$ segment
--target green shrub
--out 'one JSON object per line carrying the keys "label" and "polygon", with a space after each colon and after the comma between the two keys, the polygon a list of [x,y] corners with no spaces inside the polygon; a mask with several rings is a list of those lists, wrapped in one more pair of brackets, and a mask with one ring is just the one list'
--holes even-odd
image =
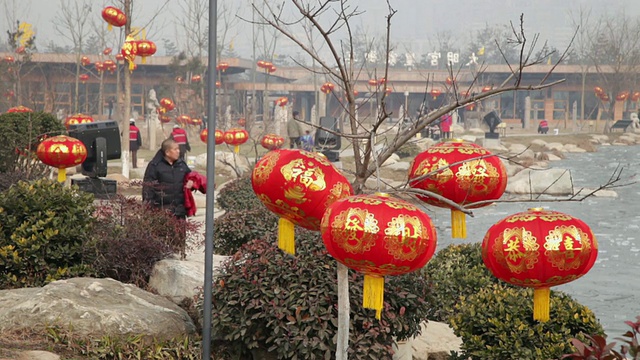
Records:
{"label": "green shrub", "polygon": [[234,211],[251,210],[260,207],[265,207],[259,199],[258,199],[253,190],[250,177],[243,177],[234,180],[226,184],[220,191],[216,200],[218,206],[225,211]]}
{"label": "green shrub", "polygon": [[255,239],[261,239],[269,241],[274,241],[277,236],[278,221],[278,217],[264,206],[260,206],[254,209],[238,211],[234,210],[229,211],[214,220],[214,249],[216,254],[223,255],[231,255],[238,251],[243,245]]}
{"label": "green shrub", "polygon": [[186,252],[186,238],[192,236],[197,232],[199,225],[175,218],[172,214],[150,206],[135,199],[117,195],[108,201],[104,201],[97,205],[94,214],[96,221],[92,233],[92,241],[88,243],[85,250],[89,257],[95,258],[92,265],[98,276],[112,278],[121,282],[133,284],[141,288],[146,288],[153,267],[156,262],[169,257],[173,254]]}
{"label": "green shrub", "polygon": [[438,321],[447,322],[448,317],[452,315],[454,308],[461,296],[467,296],[475,293],[484,288],[501,281],[492,275],[483,263],[480,243],[471,244],[451,245],[437,252],[427,265],[423,269],[423,273],[432,287],[434,302],[429,311],[428,319]]}
{"label": "green shrub", "polygon": [[416,143],[412,142],[407,142],[404,144],[398,149],[394,152],[401,158],[413,158],[423,151],[420,148]]}
{"label": "green shrub", "polygon": [[35,171],[42,173],[49,170],[49,167],[40,163],[35,155],[35,151],[38,144],[44,135],[52,136],[61,134],[65,132],[64,127],[58,119],[50,113],[40,112],[34,112],[30,113],[6,113],[0,115],[0,156],[0,173],[11,172],[18,169],[28,172]]}
{"label": "green shrub", "polygon": [[66,188],[56,182],[44,179],[29,183],[21,181],[0,194],[0,269],[0,289],[41,286],[48,282],[60,279],[90,274],[91,271],[83,257],[83,246],[89,235],[92,223],[93,195],[81,192],[76,188]]}
{"label": "green shrub", "polygon": [[[336,262],[327,253],[318,233],[302,230],[296,233],[296,257],[288,255],[264,240],[256,240],[247,244],[226,263],[222,267],[214,282],[213,297],[213,333],[228,344],[238,358],[247,358],[251,350],[262,349],[270,352],[280,359],[327,359],[335,357],[335,337],[337,333],[337,305]],[[362,309],[362,296],[363,276],[350,272],[350,296],[351,306],[349,359],[390,359],[393,337],[407,338],[417,334],[425,317],[428,303],[425,299],[429,294],[429,287],[420,275],[414,273],[396,277],[387,277],[385,287],[385,302],[381,320],[375,320],[375,310]]]}
{"label": "green shrub", "polygon": [[497,284],[465,297],[456,305],[454,314],[450,318],[450,323],[456,335],[462,338],[462,358],[489,360],[494,359],[556,359],[572,350],[570,339],[575,338],[585,341],[588,334],[603,334],[603,329],[589,309],[579,304],[569,296],[560,292],[552,291],[550,305],[550,322],[540,322],[533,320],[533,291],[529,289],[511,288]]}

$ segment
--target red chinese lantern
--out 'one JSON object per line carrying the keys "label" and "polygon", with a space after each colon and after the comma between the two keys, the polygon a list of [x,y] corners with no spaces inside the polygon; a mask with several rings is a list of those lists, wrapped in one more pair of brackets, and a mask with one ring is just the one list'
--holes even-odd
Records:
{"label": "red chinese lantern", "polygon": [[68,129],[70,125],[72,125],[84,123],[90,123],[94,122],[94,120],[91,116],[82,114],[76,114],[66,118],[65,123],[65,127]]}
{"label": "red chinese lantern", "polygon": [[550,287],[570,282],[586,274],[594,264],[597,257],[598,244],[592,230],[581,220],[560,212],[534,208],[504,218],[490,228],[484,238],[482,246],[482,255],[485,265],[497,278],[514,285],[534,288],[533,319],[544,322],[549,320],[549,303]]}
{"label": "red chinese lantern", "polygon": [[201,75],[193,75],[191,79],[192,82],[197,83],[201,81],[202,79]]}
{"label": "red chinese lantern", "polygon": [[137,55],[142,57],[142,64],[146,63],[146,58],[155,54],[157,50],[155,43],[149,40],[140,40],[138,41],[137,42]]}
{"label": "red chinese lantern", "polygon": [[386,95],[390,95],[393,91],[392,88],[388,87],[385,89],[385,91]]}
{"label": "red chinese lantern", "polygon": [[281,148],[284,143],[284,138],[276,134],[265,134],[261,140],[261,146],[268,150],[273,150]]}
{"label": "red chinese lantern", "polygon": [[492,90],[492,86],[488,85],[486,86],[485,86],[480,90],[483,92],[487,92],[491,90]]}
{"label": "red chinese lantern", "polygon": [[21,105],[19,106],[13,107],[7,110],[7,113],[20,113],[33,112],[33,110],[27,107]]}
{"label": "red chinese lantern", "polygon": [[234,151],[236,154],[239,153],[239,146],[244,143],[248,140],[249,136],[248,132],[244,129],[236,128],[232,128],[224,133],[224,142],[230,145],[234,146]]}
{"label": "red chinese lantern", "polygon": [[112,60],[105,60],[103,64],[104,65],[104,69],[108,71],[113,74],[117,68],[117,64]]}
{"label": "red chinese lantern", "polygon": [[241,118],[237,120],[238,125],[244,127],[246,124],[246,120],[245,118]]}
{"label": "red chinese lantern", "polygon": [[80,76],[79,74],[79,79],[83,84],[89,79],[89,75],[87,74],[81,74]]}
{"label": "red chinese lantern", "polygon": [[206,129],[201,130],[200,134],[200,138],[202,142],[207,143],[208,133],[208,129],[204,128]]}
{"label": "red chinese lantern", "polygon": [[8,63],[13,63],[15,60],[16,59],[12,56],[8,55],[4,57],[4,61]]}
{"label": "red chinese lantern", "polygon": [[121,52],[124,58],[128,61],[129,65],[129,70],[132,71],[134,70],[134,62],[138,52],[137,42],[131,35],[127,35],[126,39],[122,47]]}
{"label": "red chinese lantern", "polygon": [[108,48],[110,47],[106,48],[103,50],[103,54],[107,56],[111,54],[112,52],[112,48]]}
{"label": "red chinese lantern", "polygon": [[221,87],[221,83],[220,81],[216,81],[215,84],[216,88],[220,88]]}
{"label": "red chinese lantern", "polygon": [[195,126],[200,126],[202,123],[203,122],[202,119],[198,118],[191,118],[191,120],[189,124]]}
{"label": "red chinese lantern", "polygon": [[176,83],[180,84],[184,83],[184,78],[180,76],[177,76],[176,79]]}
{"label": "red chinese lantern", "polygon": [[368,82],[369,85],[372,86],[376,86],[378,85],[378,81],[375,79],[369,79]]}
{"label": "red chinese lantern", "polygon": [[222,130],[216,129],[214,134],[215,136],[215,144],[218,145],[224,143],[224,133]]}
{"label": "red chinese lantern", "polygon": [[616,101],[626,101],[629,97],[629,91],[621,91],[616,97]]}
{"label": "red chinese lantern", "polygon": [[275,99],[275,104],[281,107],[283,107],[287,105],[288,103],[288,98],[286,97],[282,97],[276,100]]}
{"label": "red chinese lantern", "polygon": [[225,62],[221,62],[216,66],[216,70],[219,71],[224,72],[229,68],[229,64]]}
{"label": "red chinese lantern", "polygon": [[448,76],[445,81],[447,85],[453,85],[454,81],[454,79],[450,76]]}
{"label": "red chinese lantern", "polygon": [[469,97],[470,93],[468,90],[466,91],[464,91],[460,92],[460,96],[464,98],[465,97]]}
{"label": "red chinese lantern", "polygon": [[58,168],[58,181],[63,183],[66,179],[66,168],[76,166],[83,163],[87,156],[87,150],[85,146],[80,140],[64,135],[58,135],[60,136],[50,137],[42,141],[37,148],[37,156],[44,164]]}
{"label": "red chinese lantern", "polygon": [[102,11],[102,16],[104,20],[108,23],[108,30],[111,31],[113,26],[117,27],[121,27],[125,25],[127,20],[125,14],[121,10],[111,6],[106,6]]}
{"label": "red chinese lantern", "polygon": [[164,114],[160,114],[159,117],[159,121],[160,119],[161,123],[168,123],[172,121],[171,117],[168,116]]}
{"label": "red chinese lantern", "polygon": [[476,105],[475,103],[471,103],[467,105],[466,104],[465,109],[469,111],[473,111],[475,109]]}
{"label": "red chinese lantern", "polygon": [[175,109],[175,103],[169,98],[162,98],[160,101],[160,106],[168,111],[171,111]]}
{"label": "red chinese lantern", "polygon": [[330,82],[327,82],[323,84],[320,89],[322,93],[328,94],[334,91],[335,86],[334,84]]}
{"label": "red chinese lantern", "polygon": [[124,60],[124,56],[120,53],[118,53],[115,55],[116,61],[122,61]]}
{"label": "red chinese lantern", "polygon": [[263,67],[267,72],[273,65],[273,63],[269,62],[263,62]]}
{"label": "red chinese lantern", "polygon": [[91,63],[90,59],[86,56],[82,56],[80,61],[82,66],[86,66],[85,67],[91,64]]}
{"label": "red chinese lantern", "polygon": [[385,84],[386,82],[386,78],[381,78],[378,80],[378,84],[381,85]]}
{"label": "red chinese lantern", "polygon": [[639,100],[640,100],[640,91],[635,91],[631,96],[631,100],[635,102]]}
{"label": "red chinese lantern", "polygon": [[599,97],[602,94],[604,94],[604,90],[600,87],[595,85],[594,90],[595,95]]}
{"label": "red chinese lantern", "polygon": [[183,126],[184,126],[190,123],[191,121],[191,117],[187,115],[181,115],[176,118],[177,123]]}
{"label": "red chinese lantern", "polygon": [[433,100],[436,100],[438,96],[440,96],[442,94],[441,90],[437,89],[432,89],[430,93],[432,96]]}
{"label": "red chinese lantern", "polygon": [[[498,200],[504,192],[507,184],[507,175],[506,170],[500,159],[481,146],[457,139],[451,141],[438,143],[417,155],[412,164],[409,174],[409,183],[411,187],[431,192],[441,196],[459,205],[464,206],[485,200]],[[452,238],[466,238],[465,214],[442,201],[427,195],[417,195],[421,200],[432,205],[451,209]],[[490,203],[484,203],[471,208],[486,206]]]}
{"label": "red chinese lantern", "polygon": [[266,70],[270,73],[274,73],[277,69],[275,65],[271,64]]}
{"label": "red chinese lantern", "polygon": [[94,66],[96,70],[98,73],[102,73],[105,69],[104,64],[101,62],[95,62]]}
{"label": "red chinese lantern", "polygon": [[4,95],[7,99],[7,100],[11,99],[15,96],[15,92],[13,90],[9,90],[5,92]]}
{"label": "red chinese lantern", "polygon": [[258,60],[260,61],[257,61],[257,67],[261,68],[265,68],[265,66],[266,62],[262,60]]}
{"label": "red chinese lantern", "polygon": [[25,46],[21,46],[19,47],[14,51],[18,54],[22,54],[26,52],[26,50]]}
{"label": "red chinese lantern", "polygon": [[352,195],[353,191],[349,181],[321,154],[300,150],[277,149],[267,153],[256,163],[252,175],[252,184],[254,192],[266,207],[280,217],[279,223],[278,244],[279,248],[290,254],[295,254],[294,231],[294,224],[315,231],[319,231],[322,217],[326,209],[337,200]]}
{"label": "red chinese lantern", "polygon": [[353,95],[354,97],[358,97],[359,93],[357,90],[353,90]]}
{"label": "red chinese lantern", "polygon": [[605,101],[605,103],[610,101],[609,95],[605,93],[601,94],[600,93],[599,97],[604,103]]}
{"label": "red chinese lantern", "polygon": [[336,201],[327,208],[322,219],[321,227],[322,237],[329,254],[346,266],[364,274],[363,307],[376,310],[376,318],[380,319],[383,306],[384,288],[384,276],[405,274],[421,268],[428,262],[435,252],[437,241],[436,231],[431,219],[414,205],[403,200],[392,198],[385,194],[350,196]]}

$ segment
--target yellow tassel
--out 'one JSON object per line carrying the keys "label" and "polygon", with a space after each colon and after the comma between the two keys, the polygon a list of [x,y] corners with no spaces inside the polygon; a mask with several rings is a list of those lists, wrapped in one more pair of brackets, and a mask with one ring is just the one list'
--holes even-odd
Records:
{"label": "yellow tassel", "polygon": [[452,237],[453,238],[467,238],[466,231],[466,218],[465,214],[461,211],[457,210],[451,210]]}
{"label": "yellow tassel", "polygon": [[234,151],[237,155],[239,152],[239,145],[235,145],[234,147]]}
{"label": "yellow tassel", "polygon": [[547,322],[550,318],[549,314],[550,302],[550,288],[535,288],[534,291],[534,298],[533,319],[542,322]]}
{"label": "yellow tassel", "polygon": [[58,171],[57,181],[61,183],[64,183],[66,180],[66,168],[59,168]]}
{"label": "yellow tassel", "polygon": [[294,228],[294,224],[286,218],[279,218],[278,239],[278,247],[285,252],[295,256]]}
{"label": "yellow tassel", "polygon": [[143,56],[141,62],[142,64],[146,64],[146,57]]}
{"label": "yellow tassel", "polygon": [[384,295],[384,277],[378,277],[366,275],[364,277],[363,302],[363,308],[376,309],[376,319],[381,320],[381,311],[383,307]]}
{"label": "yellow tassel", "polygon": [[129,67],[128,67],[130,72],[134,72],[133,71],[135,67],[135,64],[133,60],[128,60],[129,62]]}
{"label": "yellow tassel", "polygon": [[113,27],[111,24],[108,24],[108,31],[112,31]]}

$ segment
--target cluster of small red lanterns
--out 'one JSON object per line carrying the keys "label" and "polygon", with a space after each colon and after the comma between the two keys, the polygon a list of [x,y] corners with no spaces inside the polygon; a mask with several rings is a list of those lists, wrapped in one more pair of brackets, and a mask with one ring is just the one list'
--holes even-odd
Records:
{"label": "cluster of small red lanterns", "polygon": [[335,87],[336,86],[332,83],[330,82],[325,82],[320,88],[320,91],[326,94],[332,93]]}
{"label": "cluster of small red lanterns", "polygon": [[[631,101],[636,102],[640,99],[640,91],[636,91],[632,93],[629,91],[620,91],[616,96],[615,100],[621,102],[626,101],[630,99]],[[598,86],[594,86],[594,93],[601,101],[605,102],[609,102],[610,98],[603,88]]]}
{"label": "cluster of small red lanterns", "polygon": [[259,61],[257,61],[257,67],[258,67],[262,69],[266,72],[268,73],[272,73],[276,71],[277,69],[275,65],[273,63],[261,60]]}
{"label": "cluster of small red lanterns", "polygon": [[225,72],[229,67],[229,64],[225,62],[220,62],[220,63],[216,65],[216,70],[221,72]]}

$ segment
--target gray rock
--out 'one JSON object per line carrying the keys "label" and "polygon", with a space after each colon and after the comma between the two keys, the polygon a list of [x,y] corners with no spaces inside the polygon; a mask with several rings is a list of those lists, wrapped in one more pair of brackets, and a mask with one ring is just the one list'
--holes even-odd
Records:
{"label": "gray rock", "polygon": [[0,331],[17,331],[23,329],[30,329],[50,325],[57,325],[63,328],[72,328],[75,334],[85,337],[109,335],[120,335],[139,334],[164,339],[195,333],[195,326],[185,311],[165,298],[142,290],[132,285],[123,284],[112,279],[73,278],[53,282],[41,288],[28,288],[0,291]]}
{"label": "gray rock", "polygon": [[18,360],[58,360],[62,358],[58,355],[54,354],[50,352],[44,351],[23,351],[25,352],[21,352],[17,359]]}
{"label": "gray rock", "polygon": [[462,344],[461,339],[456,336],[451,328],[446,324],[433,321],[421,323],[422,330],[421,335],[412,340],[413,356],[413,360],[444,360],[449,358],[450,351],[459,351]]}
{"label": "gray rock", "polygon": [[567,169],[551,168],[551,169],[539,170],[526,169],[509,178],[506,190],[507,193],[518,194],[543,194],[558,196],[573,194],[573,185],[570,173]]}

